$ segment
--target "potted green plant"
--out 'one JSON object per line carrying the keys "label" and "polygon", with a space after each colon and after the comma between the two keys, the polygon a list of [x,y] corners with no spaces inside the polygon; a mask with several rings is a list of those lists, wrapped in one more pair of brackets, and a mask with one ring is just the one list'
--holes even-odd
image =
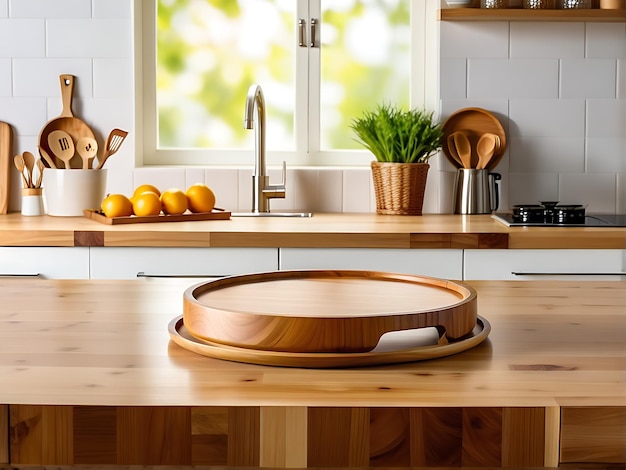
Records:
{"label": "potted green plant", "polygon": [[421,215],[427,175],[429,167],[428,160],[437,153],[441,146],[443,135],[442,125],[434,117],[434,113],[421,109],[411,109],[407,110],[397,106],[383,104],[378,106],[372,111],[365,111],[362,116],[353,120],[350,125],[359,142],[377,158],[371,164],[378,214]]}

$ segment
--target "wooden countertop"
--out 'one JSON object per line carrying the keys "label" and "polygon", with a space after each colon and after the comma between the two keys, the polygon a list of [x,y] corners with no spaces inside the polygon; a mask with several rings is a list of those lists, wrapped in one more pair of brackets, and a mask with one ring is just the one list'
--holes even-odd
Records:
{"label": "wooden countertop", "polygon": [[469,282],[478,291],[478,313],[491,323],[492,330],[488,340],[473,349],[445,358],[399,365],[335,370],[293,369],[235,363],[197,355],[170,342],[167,327],[171,319],[182,314],[183,294],[190,281],[176,280],[98,281],[65,281],[26,279],[4,279],[0,285],[0,378],[0,404],[98,405],[333,406],[505,406],[626,406],[626,282],[541,282],[529,281]]}
{"label": "wooden countertop", "polygon": [[601,228],[507,227],[494,220],[488,215],[446,215],[394,216],[371,214],[316,214],[311,218],[294,218],[240,217],[227,220],[134,224],[110,226],[82,217],[23,217],[18,212],[0,216],[0,246],[118,246],[181,247],[318,247],[399,248],[538,248],[542,249],[585,248],[626,249],[626,228]]}

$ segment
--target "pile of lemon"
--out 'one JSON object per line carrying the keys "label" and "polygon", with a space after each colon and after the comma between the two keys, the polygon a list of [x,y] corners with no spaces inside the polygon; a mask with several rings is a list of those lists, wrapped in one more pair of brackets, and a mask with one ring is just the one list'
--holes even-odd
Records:
{"label": "pile of lemon", "polygon": [[131,216],[153,216],[162,214],[169,215],[179,215],[188,211],[194,213],[211,212],[215,205],[215,195],[211,188],[204,184],[198,183],[190,186],[186,191],[176,188],[171,188],[162,192],[155,186],[148,184],[144,184],[137,187],[130,198],[123,194],[116,193],[107,195],[101,204],[101,209],[105,216],[109,218]]}

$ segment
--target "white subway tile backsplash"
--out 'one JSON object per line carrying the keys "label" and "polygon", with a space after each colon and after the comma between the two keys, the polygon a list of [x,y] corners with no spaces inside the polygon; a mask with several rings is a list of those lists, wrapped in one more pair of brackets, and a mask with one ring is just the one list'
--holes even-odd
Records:
{"label": "white subway tile backsplash", "polygon": [[561,59],[560,88],[560,98],[616,98],[616,59]]}
{"label": "white subway tile backsplash", "polygon": [[461,58],[509,58],[509,22],[440,22],[440,59]]}
{"label": "white subway tile backsplash", "polygon": [[586,154],[586,171],[590,173],[626,173],[626,137],[624,138],[586,138],[587,145]]}
{"label": "white subway tile backsplash", "polygon": [[[184,168],[169,168],[165,169],[144,167],[135,169],[133,181],[133,189],[142,184],[151,184],[159,188],[161,192],[171,188],[177,188],[182,190],[186,190],[186,174]],[[115,158],[116,155],[110,158]]]}
{"label": "white subway tile backsplash", "polygon": [[617,181],[616,174],[568,174],[561,174],[559,178],[559,201],[564,204],[587,204],[587,212],[606,212],[610,213],[615,212],[617,195],[616,182]]}
{"label": "white subway tile backsplash", "polygon": [[586,58],[603,58],[612,59],[617,58],[626,59],[626,23],[623,22],[619,23],[586,23]]}
{"label": "white subway tile backsplash", "polygon": [[552,23],[530,22],[511,22],[510,33],[510,58],[583,58],[585,51],[585,28],[584,23]]}
{"label": "white subway tile backsplash", "polygon": [[207,169],[205,172],[205,183],[214,191],[216,198],[216,206],[232,212],[239,210],[238,191],[239,181],[238,170],[234,169]]}
{"label": "white subway tile backsplash", "polygon": [[510,207],[520,204],[536,204],[542,201],[557,201],[559,197],[559,176],[557,172],[551,173],[544,172],[518,173],[513,172],[509,174],[509,189]]}
{"label": "white subway tile backsplash", "polygon": [[0,18],[4,18],[8,17],[8,0],[0,0]]}
{"label": "white subway tile backsplash", "polygon": [[583,172],[585,166],[584,139],[582,135],[578,137],[534,137],[522,138],[512,137],[509,142],[510,171],[516,173],[535,173],[551,172],[556,173]]}
{"label": "white subway tile backsplash", "polygon": [[252,207],[252,177],[253,169],[240,169],[237,174],[238,180],[238,206],[237,211],[242,212],[247,212],[251,211]]}
{"label": "white subway tile backsplash", "polygon": [[10,13],[11,17],[20,18],[86,18],[91,17],[91,2],[84,0],[10,0]]}
{"label": "white subway tile backsplash", "polygon": [[617,205],[616,212],[620,214],[626,213],[626,173],[621,173],[617,175]]}
{"label": "white subway tile backsplash", "polygon": [[592,99],[587,102],[587,138],[597,137],[608,138],[626,138],[626,100],[596,100]]}
{"label": "white subway tile backsplash", "polygon": [[343,212],[364,213],[375,211],[375,204],[373,208],[371,206],[373,187],[370,168],[356,169],[351,168],[343,170]]}
{"label": "white subway tile backsplash", "polygon": [[93,0],[93,18],[130,18],[132,14],[132,0]]}
{"label": "white subway tile backsplash", "polygon": [[511,99],[510,103],[509,128],[510,135],[514,137],[544,137],[548,138],[561,137],[583,137],[585,130],[585,100],[553,100]]}
{"label": "white subway tile backsplash", "polygon": [[46,100],[43,98],[0,98],[0,120],[9,123],[13,128],[15,133],[23,135],[38,135],[42,127],[48,120],[46,110]]}
{"label": "white subway tile backsplash", "polygon": [[304,212],[315,212],[319,211],[319,198],[320,194],[319,179],[319,171],[316,169],[295,169],[292,176],[293,180],[287,182],[287,192],[294,192],[294,210]]}
{"label": "white subway tile backsplash", "polygon": [[558,61],[554,59],[515,59],[509,60],[487,59],[470,59],[468,63],[468,97],[473,99],[478,98],[513,98],[546,99],[558,97]]}
{"label": "white subway tile backsplash", "polygon": [[619,59],[617,67],[617,99],[626,99],[626,59]]}
{"label": "white subway tile backsplash", "polygon": [[12,63],[10,59],[0,59],[0,97],[8,97],[12,96]]}
{"label": "white subway tile backsplash", "polygon": [[73,97],[89,97],[93,96],[92,87],[92,61],[88,59],[73,59],[25,58],[13,60],[14,96],[25,97],[58,97],[60,107],[61,99],[61,88],[59,76],[63,74],[75,75]]}
{"label": "white subway tile backsplash", "polygon": [[104,59],[99,58],[93,60],[93,93],[95,98],[105,98],[128,99],[133,98],[134,80],[133,82],[134,72],[132,59],[116,59],[118,58]]}
{"label": "white subway tile backsplash", "polygon": [[467,95],[467,63],[466,59],[442,59],[440,65],[440,95],[441,99],[464,99]]}
{"label": "white subway tile backsplash", "polygon": [[14,58],[35,57],[45,57],[45,25],[44,20],[38,19],[0,19],[0,57]]}
{"label": "white subway tile backsplash", "polygon": [[318,170],[318,181],[319,189],[318,202],[318,211],[323,212],[343,212],[343,171],[339,169],[322,168]]}
{"label": "white subway tile backsplash", "polygon": [[[132,25],[130,20],[106,19],[96,19],[74,20],[53,19],[47,21],[47,55],[51,57],[96,58],[128,58],[132,57],[133,44]],[[68,34],[69,30],[73,34]]]}

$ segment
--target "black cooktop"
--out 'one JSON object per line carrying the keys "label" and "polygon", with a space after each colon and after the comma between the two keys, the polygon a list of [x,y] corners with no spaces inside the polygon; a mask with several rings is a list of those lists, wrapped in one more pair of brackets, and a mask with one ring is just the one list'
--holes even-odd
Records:
{"label": "black cooktop", "polygon": [[536,222],[522,221],[510,213],[498,213],[491,215],[495,220],[507,226],[531,226],[546,227],[550,226],[557,227],[626,227],[626,214],[585,214],[584,221],[581,219],[574,222],[556,223],[558,222],[540,221]]}

